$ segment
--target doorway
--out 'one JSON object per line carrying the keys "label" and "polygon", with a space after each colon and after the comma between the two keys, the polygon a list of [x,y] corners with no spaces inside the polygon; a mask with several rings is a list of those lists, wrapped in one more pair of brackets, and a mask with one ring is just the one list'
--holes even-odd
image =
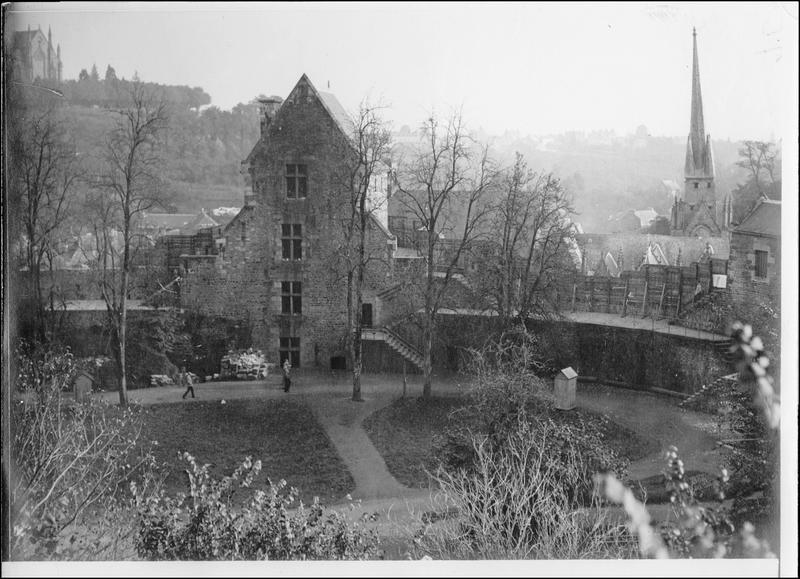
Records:
{"label": "doorway", "polygon": [[362,303],[362,314],[361,319],[362,323],[362,327],[369,328],[373,327],[373,313],[372,304],[368,303]]}

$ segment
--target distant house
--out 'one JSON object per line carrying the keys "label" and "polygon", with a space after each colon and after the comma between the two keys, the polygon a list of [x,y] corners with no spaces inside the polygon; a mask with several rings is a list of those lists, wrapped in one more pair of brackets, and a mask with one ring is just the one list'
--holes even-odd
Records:
{"label": "distant house", "polygon": [[137,224],[138,229],[152,240],[167,235],[189,235],[204,229],[219,227],[220,223],[206,212],[204,208],[198,214],[158,213],[144,213]]}
{"label": "distant house", "polygon": [[781,287],[780,255],[781,245],[781,202],[762,198],[756,206],[731,233],[730,254],[731,287],[734,304],[741,306],[756,304],[779,304]]}
{"label": "distant house", "polygon": [[641,223],[640,219],[633,210],[629,210],[610,216],[609,219],[609,233],[638,232],[641,227]]}

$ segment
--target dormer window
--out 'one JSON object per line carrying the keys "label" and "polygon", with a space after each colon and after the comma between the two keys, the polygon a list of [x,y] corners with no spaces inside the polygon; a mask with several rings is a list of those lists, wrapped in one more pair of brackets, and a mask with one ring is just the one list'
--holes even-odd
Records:
{"label": "dormer window", "polygon": [[292,199],[305,198],[307,193],[307,165],[303,164],[286,164],[286,197]]}

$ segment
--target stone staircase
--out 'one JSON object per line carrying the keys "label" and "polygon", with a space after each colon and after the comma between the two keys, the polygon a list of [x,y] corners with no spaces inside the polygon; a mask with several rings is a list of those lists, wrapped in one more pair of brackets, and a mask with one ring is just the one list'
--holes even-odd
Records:
{"label": "stone staircase", "polygon": [[[705,385],[699,390],[680,403],[680,408],[700,410],[711,410],[708,406],[709,402],[705,399],[709,396],[716,400],[718,390],[727,388],[738,380],[738,373],[733,373],[718,378],[709,384]],[[715,406],[712,410],[716,410]]]}
{"label": "stone staircase", "polygon": [[362,339],[382,341],[415,366],[422,371],[424,368],[424,358],[421,352],[415,347],[394,332],[384,326],[379,328],[366,328],[362,329]]}

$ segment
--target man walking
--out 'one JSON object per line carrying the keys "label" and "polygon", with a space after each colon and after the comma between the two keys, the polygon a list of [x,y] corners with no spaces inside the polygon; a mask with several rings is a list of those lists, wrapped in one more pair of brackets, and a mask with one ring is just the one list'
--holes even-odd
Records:
{"label": "man walking", "polygon": [[284,392],[289,392],[291,384],[290,372],[292,367],[290,362],[288,358],[286,358],[283,365],[284,383]]}
{"label": "man walking", "polygon": [[186,386],[187,388],[182,397],[184,400],[190,392],[193,399],[195,396],[191,377],[186,371],[185,366],[181,366],[181,371],[179,375],[179,383]]}

